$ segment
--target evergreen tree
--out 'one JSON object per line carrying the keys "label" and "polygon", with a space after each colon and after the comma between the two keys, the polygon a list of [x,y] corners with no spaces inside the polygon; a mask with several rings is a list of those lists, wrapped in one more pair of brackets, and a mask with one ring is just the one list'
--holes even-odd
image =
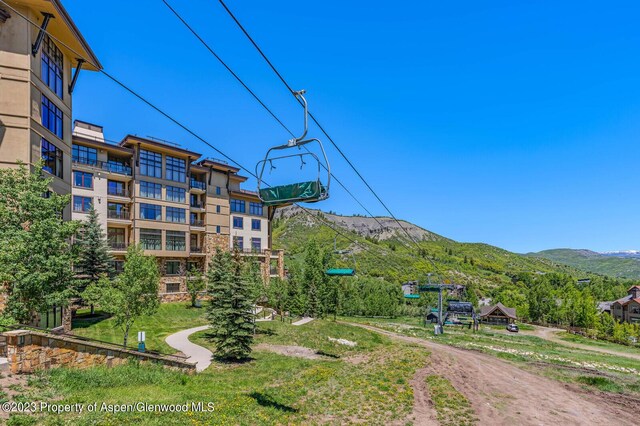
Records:
{"label": "evergreen tree", "polygon": [[23,163],[14,169],[5,168],[0,170],[0,281],[7,296],[6,308],[3,314],[8,321],[27,322],[31,320],[33,314],[47,310],[51,305],[66,306],[73,293],[73,272],[71,266],[75,260],[74,251],[69,243],[78,226],[77,222],[64,220],[61,213],[69,206],[70,196],[53,193],[49,189],[52,179],[44,177],[41,162],[35,165],[32,173]]}
{"label": "evergreen tree", "polygon": [[250,281],[255,278],[251,276],[251,269],[243,267],[243,262],[238,252],[233,254],[218,250],[211,260],[208,276],[209,292],[211,300],[208,310],[208,318],[211,324],[209,335],[216,345],[216,357],[221,360],[242,360],[247,358],[251,352],[251,345],[253,338],[253,320]]}
{"label": "evergreen tree", "polygon": [[76,235],[76,243],[78,250],[78,259],[76,264],[81,271],[86,285],[97,282],[102,276],[111,274],[113,271],[110,263],[113,259],[109,253],[109,249],[106,238],[99,220],[98,215],[92,204],[88,213],[86,222],[83,223],[79,231]]}
{"label": "evergreen tree", "polygon": [[[81,292],[89,285],[97,282],[101,277],[109,275],[113,273],[113,269],[111,265],[112,257],[108,251],[109,249],[105,235],[99,221],[98,215],[93,205],[91,205],[86,222],[84,222],[76,235],[76,244],[78,251],[78,258],[76,265],[81,272],[79,273],[80,277],[78,281],[78,291]],[[91,305],[91,312],[92,314],[95,306]]]}
{"label": "evergreen tree", "polygon": [[268,301],[270,306],[280,313],[281,320],[284,321],[284,314],[289,308],[289,292],[288,285],[287,281],[279,278],[274,278],[270,280],[268,291]]}
{"label": "evergreen tree", "polygon": [[103,276],[97,283],[90,284],[84,292],[86,299],[91,303],[99,306],[105,311],[113,314],[115,325],[123,330],[123,337],[124,345],[128,345],[128,337],[131,328],[137,318],[144,315],[151,315],[157,310],[159,303],[158,294],[160,275],[155,257],[145,255],[140,245],[130,245],[126,254],[123,272],[113,280]]}
{"label": "evergreen tree", "polygon": [[324,281],[324,275],[322,255],[316,240],[310,240],[306,248],[304,264],[303,283],[307,299],[307,308],[306,313],[312,317],[316,317],[322,314],[323,310],[321,297],[321,293]]}

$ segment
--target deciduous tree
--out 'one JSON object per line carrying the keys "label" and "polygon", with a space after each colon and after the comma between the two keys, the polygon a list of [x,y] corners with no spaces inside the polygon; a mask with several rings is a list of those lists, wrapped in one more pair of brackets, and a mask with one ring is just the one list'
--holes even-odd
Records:
{"label": "deciduous tree", "polygon": [[136,319],[144,315],[150,315],[157,311],[159,303],[158,292],[160,276],[155,257],[145,255],[140,245],[130,245],[127,251],[124,264],[123,272],[112,280],[106,277],[101,278],[98,282],[88,286],[84,293],[87,301],[101,307],[105,311],[113,315],[116,326],[121,328],[123,332],[123,345],[127,345],[130,330]]}

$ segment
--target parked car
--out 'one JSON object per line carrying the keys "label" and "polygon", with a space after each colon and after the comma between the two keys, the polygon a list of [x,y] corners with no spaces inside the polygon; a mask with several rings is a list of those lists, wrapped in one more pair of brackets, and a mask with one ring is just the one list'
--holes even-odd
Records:
{"label": "parked car", "polygon": [[516,334],[519,330],[518,326],[515,324],[508,324],[506,328],[508,332],[516,332]]}

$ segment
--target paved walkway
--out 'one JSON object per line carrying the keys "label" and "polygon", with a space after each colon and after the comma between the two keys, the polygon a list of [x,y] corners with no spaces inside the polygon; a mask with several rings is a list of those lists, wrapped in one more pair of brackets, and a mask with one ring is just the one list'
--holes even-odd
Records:
{"label": "paved walkway", "polygon": [[303,318],[297,321],[292,323],[292,325],[297,326],[303,325],[308,323],[314,320],[314,318],[308,317],[303,317]]}
{"label": "paved walkway", "polygon": [[211,364],[212,352],[204,347],[195,344],[189,341],[188,337],[192,334],[210,328],[210,325],[206,325],[180,331],[168,336],[165,340],[168,345],[188,356],[187,361],[196,363],[196,371],[200,372],[206,369]]}

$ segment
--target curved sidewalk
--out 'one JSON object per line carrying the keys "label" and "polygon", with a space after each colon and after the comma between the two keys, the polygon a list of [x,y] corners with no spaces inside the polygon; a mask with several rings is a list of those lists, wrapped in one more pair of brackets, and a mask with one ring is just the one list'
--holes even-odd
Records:
{"label": "curved sidewalk", "polygon": [[196,371],[200,372],[206,369],[211,364],[211,360],[213,353],[204,347],[197,345],[189,341],[189,336],[194,333],[208,329],[210,325],[206,325],[180,331],[171,335],[167,336],[165,340],[167,344],[175,349],[180,351],[188,357],[187,361],[196,363]]}

